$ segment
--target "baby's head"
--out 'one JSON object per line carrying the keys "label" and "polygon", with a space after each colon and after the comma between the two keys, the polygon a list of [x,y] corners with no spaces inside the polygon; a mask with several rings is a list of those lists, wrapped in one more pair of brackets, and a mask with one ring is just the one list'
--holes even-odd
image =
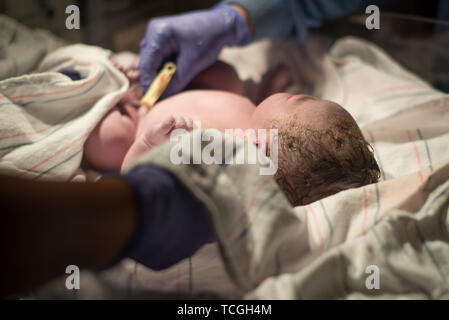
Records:
{"label": "baby's head", "polygon": [[380,172],[372,151],[371,147],[365,139],[356,123],[350,114],[336,103],[304,95],[293,95],[281,93],[269,97],[258,106],[252,117],[252,128],[273,128],[278,129],[279,138],[278,167],[275,179],[293,206],[305,205],[343,190],[377,182],[380,176]]}

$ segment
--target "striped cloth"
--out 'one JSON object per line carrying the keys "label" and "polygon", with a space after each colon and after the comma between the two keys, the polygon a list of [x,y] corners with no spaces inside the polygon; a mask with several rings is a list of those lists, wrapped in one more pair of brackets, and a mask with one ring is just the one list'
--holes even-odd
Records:
{"label": "striped cloth", "polygon": [[[3,33],[9,32],[13,34],[9,39],[12,44],[0,61],[0,76],[8,75],[8,65],[14,65],[16,61],[19,66],[24,65],[23,70],[19,67],[15,70],[29,73],[0,81],[0,173],[32,179],[51,179],[68,180],[74,177],[83,178],[83,172],[79,169],[82,159],[84,142],[99,121],[124,95],[129,85],[128,79],[109,62],[110,52],[101,48],[82,45],[74,45],[63,47],[45,56],[45,49],[40,45],[33,46],[41,38],[34,38],[23,27],[1,29]],[[0,25],[10,21],[0,16]],[[73,79],[65,74],[72,75],[76,74],[80,79]],[[27,46],[25,51],[23,40]]]}
{"label": "striped cloth", "polygon": [[[359,39],[347,38],[336,42],[328,52],[312,41],[302,50],[290,42],[260,42],[243,49],[233,49],[224,53],[223,58],[235,65],[242,79],[257,81],[266,70],[280,61],[294,71],[295,84],[288,91],[306,93],[339,102],[357,119],[367,139],[371,142],[382,171],[382,177],[379,183],[345,191],[306,206],[290,208],[285,198],[272,180],[259,174],[258,165],[198,166],[172,165],[168,158],[173,144],[164,144],[141,158],[139,163],[152,163],[170,170],[208,207],[218,238],[218,244],[206,246],[192,257],[165,271],[154,272],[129,260],[101,274],[84,273],[76,298],[120,298],[189,297],[207,293],[211,296],[269,299],[308,299],[313,298],[352,299],[394,298],[449,299],[449,235],[448,231],[449,173],[449,97],[433,88],[397,64],[378,47]],[[64,279],[56,281],[34,296],[38,298],[60,297],[74,298],[64,287]],[[370,289],[366,284],[373,265],[379,270],[379,289]]]}
{"label": "striped cloth", "polygon": [[[449,235],[448,231],[449,167],[449,96],[436,90],[400,66],[375,45],[359,39],[347,38],[337,41],[326,54],[313,41],[304,49],[298,49],[293,43],[264,42],[223,54],[224,59],[235,64],[243,80],[253,79],[280,61],[296,71],[296,81],[288,91],[299,93],[305,92],[340,103],[356,118],[366,137],[373,147],[383,175],[379,183],[345,191],[307,206],[290,209],[276,186],[249,166],[242,168],[237,166],[213,167],[203,171],[187,166],[170,166],[168,158],[169,145],[140,160],[155,163],[172,171],[209,207],[219,239],[220,256],[227,274],[237,289],[231,287],[218,268],[206,272],[208,266],[212,267],[217,263],[202,251],[190,259],[160,274],[146,270],[140,265],[130,277],[135,296],[145,288],[164,290],[161,284],[185,293],[196,294],[206,291],[233,297],[240,292],[245,298],[280,299],[324,298],[337,299],[396,298],[449,299]],[[379,268],[379,289],[368,289],[366,283],[371,265]],[[150,282],[165,279],[157,286],[152,287]],[[249,58],[252,62],[251,68],[244,67]],[[265,51],[265,56],[256,53]]]}

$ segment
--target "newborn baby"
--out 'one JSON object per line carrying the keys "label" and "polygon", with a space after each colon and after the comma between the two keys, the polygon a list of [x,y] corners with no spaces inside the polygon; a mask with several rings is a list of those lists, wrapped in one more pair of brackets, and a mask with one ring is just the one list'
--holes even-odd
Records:
{"label": "newborn baby", "polygon": [[[278,129],[279,137],[278,168],[275,179],[293,206],[308,204],[345,189],[357,187],[376,182],[381,175],[371,149],[351,115],[338,104],[305,95],[293,95],[285,93],[272,94],[257,106],[243,96],[243,85],[233,69],[222,63],[217,64],[199,75],[192,83],[189,90],[158,102],[150,111],[145,107],[140,107],[139,100],[143,92],[136,83],[127,96],[105,116],[92,133],[86,142],[84,152],[87,161],[97,169],[110,170],[127,166],[148,150],[166,140],[174,129],[182,128],[189,130],[193,129],[193,120],[199,120],[203,129],[214,128],[223,131],[227,129]],[[137,62],[133,70],[123,70],[132,81],[138,80]],[[285,82],[285,72],[281,72],[277,77],[273,77],[273,83]],[[269,144],[264,149],[269,154]]]}

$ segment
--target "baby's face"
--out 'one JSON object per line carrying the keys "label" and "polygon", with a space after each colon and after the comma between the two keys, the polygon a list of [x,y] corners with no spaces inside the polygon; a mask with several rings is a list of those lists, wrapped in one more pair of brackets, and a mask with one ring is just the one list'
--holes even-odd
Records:
{"label": "baby's face", "polygon": [[126,153],[134,142],[138,123],[138,112],[134,106],[128,103],[120,103],[112,109],[96,127],[89,137],[84,146],[85,157],[92,166],[106,170],[111,170],[120,168]]}

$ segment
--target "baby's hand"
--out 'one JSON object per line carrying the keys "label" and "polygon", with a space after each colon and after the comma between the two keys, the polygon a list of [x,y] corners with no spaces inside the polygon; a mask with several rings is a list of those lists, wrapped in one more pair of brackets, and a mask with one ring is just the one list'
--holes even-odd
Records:
{"label": "baby's hand", "polygon": [[192,119],[186,116],[178,115],[169,115],[166,119],[162,121],[158,124],[144,131],[144,132],[140,138],[144,143],[146,145],[151,148],[160,144],[169,139],[170,135],[174,130],[179,129],[183,129],[187,131],[190,131],[194,129],[194,125]]}
{"label": "baby's hand", "polygon": [[192,119],[186,116],[176,115],[170,115],[164,120],[148,129],[145,129],[143,133],[139,136],[131,147],[126,155],[122,165],[122,169],[126,168],[140,156],[156,146],[169,139],[171,133],[176,129],[183,129],[187,131],[190,131],[194,129],[194,125]]}

